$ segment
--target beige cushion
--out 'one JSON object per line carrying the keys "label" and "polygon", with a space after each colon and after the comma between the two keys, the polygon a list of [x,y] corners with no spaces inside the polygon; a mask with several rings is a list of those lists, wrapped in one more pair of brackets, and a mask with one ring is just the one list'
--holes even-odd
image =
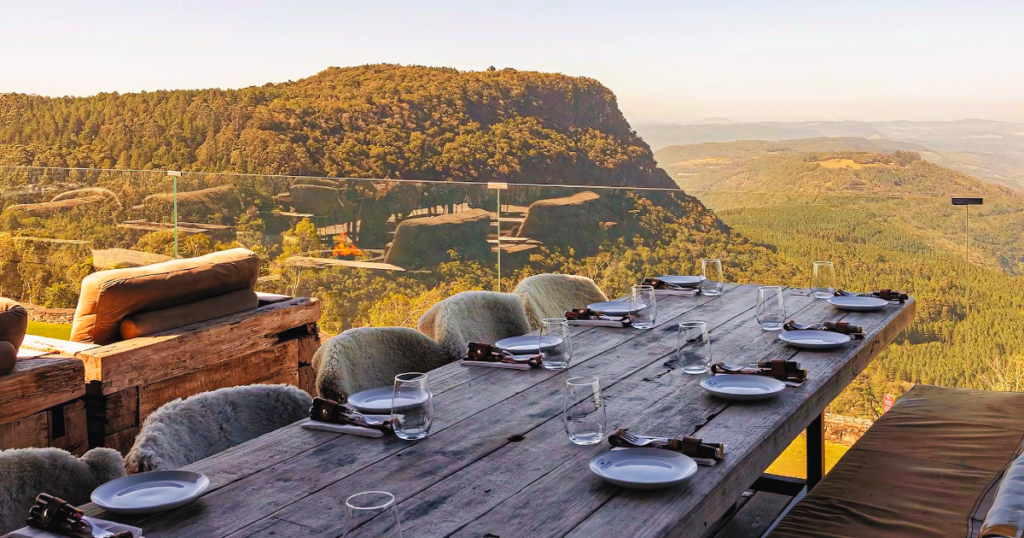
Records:
{"label": "beige cushion", "polygon": [[112,270],[94,273],[84,278],[70,338],[74,341],[105,345],[120,339],[120,326],[123,319],[131,315],[165,309],[240,290],[253,288],[259,275],[260,261],[257,255],[247,249],[232,249],[194,258],[174,260],[143,267]]}
{"label": "beige cushion", "polygon": [[28,321],[28,313],[26,309],[18,303],[12,300],[4,298],[0,298],[0,341],[10,342],[17,351],[23,341],[26,333]]}
{"label": "beige cushion", "polygon": [[256,292],[247,289],[237,291],[211,298],[170,308],[134,315],[126,318],[121,322],[120,331],[122,338],[129,339],[178,328],[254,309],[258,306],[259,301]]}

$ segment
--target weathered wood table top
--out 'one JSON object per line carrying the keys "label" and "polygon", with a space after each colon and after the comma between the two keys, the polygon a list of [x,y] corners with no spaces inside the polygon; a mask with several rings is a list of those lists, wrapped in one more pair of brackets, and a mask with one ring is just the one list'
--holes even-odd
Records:
{"label": "weathered wood table top", "polygon": [[[649,330],[573,327],[574,358],[568,371],[491,369],[451,364],[430,372],[436,420],[428,438],[417,442],[357,437],[289,426],[187,467],[210,477],[211,489],[195,502],[172,511],[140,518],[109,514],[89,505],[87,513],[143,527],[146,536],[246,537],[253,536],[336,537],[344,534],[346,496],[371,489],[395,493],[406,537],[698,536],[721,516],[822,410],[913,320],[914,300],[873,313],[842,313],[803,289],[786,289],[788,318],[804,323],[842,320],[866,327],[867,337],[839,349],[821,352],[801,351],[781,344],[775,332],[763,332],[754,318],[757,286],[728,285],[721,297],[658,296],[658,326]],[[716,466],[701,466],[693,479],[677,487],[651,491],[628,490],[608,484],[589,471],[589,460],[609,448],[606,442],[586,448],[570,443],[561,420],[564,380],[577,375],[598,375],[607,407],[609,429],[626,426],[639,433],[674,436],[691,434],[726,445],[727,457]],[[709,323],[714,361],[748,365],[769,358],[793,358],[809,371],[809,380],[771,400],[739,403],[717,399],[698,386],[703,375],[687,375],[673,364],[677,322],[700,319]],[[361,528],[357,536],[376,536],[372,522]]]}

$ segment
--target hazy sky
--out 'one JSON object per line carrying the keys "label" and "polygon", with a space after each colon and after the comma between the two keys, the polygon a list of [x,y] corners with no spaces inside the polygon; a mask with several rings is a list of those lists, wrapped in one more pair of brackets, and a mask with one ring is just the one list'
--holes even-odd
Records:
{"label": "hazy sky", "polygon": [[303,78],[329,67],[382,62],[456,67],[462,71],[509,67],[593,77],[612,89],[630,121],[692,119],[719,116],[742,120],[770,120],[810,118],[947,120],[973,117],[1024,121],[1024,1],[773,1],[571,2],[518,0],[513,2],[270,1],[130,1],[0,0],[0,92],[23,92],[54,96],[180,88],[238,87]]}

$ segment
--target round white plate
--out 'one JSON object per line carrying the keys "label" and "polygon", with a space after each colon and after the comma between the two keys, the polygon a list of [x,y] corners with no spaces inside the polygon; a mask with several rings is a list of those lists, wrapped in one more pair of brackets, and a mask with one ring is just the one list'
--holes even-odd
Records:
{"label": "round white plate", "polygon": [[610,483],[629,488],[642,489],[657,489],[671,486],[684,482],[697,472],[697,464],[693,459],[683,454],[667,450],[654,448],[629,448],[602,453],[590,461],[590,466],[592,472]]}
{"label": "round white plate", "polygon": [[830,331],[812,330],[794,330],[792,331],[783,331],[778,338],[784,342],[798,348],[811,349],[829,349],[839,347],[851,341],[851,339],[848,335]]}
{"label": "round white plate", "polygon": [[521,336],[511,337],[500,340],[494,344],[496,347],[514,354],[531,353],[535,353],[552,349],[562,344],[563,340],[557,336],[549,335],[545,335],[541,337],[535,335],[533,336]]}
{"label": "round white plate", "polygon": [[647,308],[647,304],[627,301],[612,301],[610,302],[604,302],[589,304],[587,308],[605,315],[616,316],[622,316],[635,313]]}
{"label": "round white plate", "polygon": [[827,299],[829,303],[842,310],[853,311],[871,311],[881,309],[890,303],[883,299],[875,297],[843,296],[837,296]]}
{"label": "round white plate", "polygon": [[145,472],[117,479],[102,485],[93,491],[91,495],[92,502],[110,512],[125,514],[143,514],[164,511],[181,506],[200,496],[209,486],[209,479],[204,475],[188,471],[174,470]]}
{"label": "round white plate", "polygon": [[[347,403],[364,414],[374,414],[391,415],[394,392],[394,387],[380,387],[356,393],[348,397]],[[401,410],[418,405],[423,401],[424,395],[417,390],[411,388],[406,390],[400,389],[396,409]]]}
{"label": "round white plate", "polygon": [[782,391],[787,386],[781,381],[767,376],[743,374],[735,375],[719,375],[708,377],[702,380],[700,384],[704,389],[723,399],[744,401],[749,400],[759,400],[773,397]]}
{"label": "round white plate", "polygon": [[660,276],[656,279],[667,284],[682,287],[694,287],[700,284],[702,277],[700,276],[672,275],[665,276]]}

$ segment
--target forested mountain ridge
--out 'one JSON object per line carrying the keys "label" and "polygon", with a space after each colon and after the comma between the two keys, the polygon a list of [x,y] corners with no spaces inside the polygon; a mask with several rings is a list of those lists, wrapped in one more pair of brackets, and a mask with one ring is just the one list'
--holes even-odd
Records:
{"label": "forested mountain ridge", "polygon": [[613,185],[676,188],[673,182],[655,163],[650,148],[632,130],[618,108],[614,94],[594,79],[508,69],[478,72],[460,72],[454,69],[383,64],[329,69],[303,80],[232,90],[181,90],[55,98],[16,94],[0,94],[0,165],[137,169],[178,169],[191,171],[436,180]]}

